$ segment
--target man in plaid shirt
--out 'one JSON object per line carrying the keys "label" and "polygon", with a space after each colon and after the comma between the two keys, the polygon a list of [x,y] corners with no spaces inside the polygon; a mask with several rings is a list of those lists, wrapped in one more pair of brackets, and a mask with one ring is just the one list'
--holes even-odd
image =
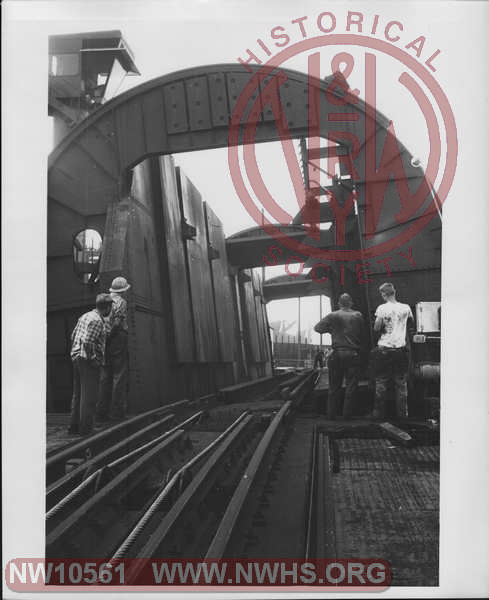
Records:
{"label": "man in plaid shirt", "polygon": [[82,315],[79,319],[72,334],[71,358],[73,363],[73,391],[71,411],[71,419],[69,433],[85,435],[91,432],[93,423],[94,410],[96,405],[99,387],[100,367],[104,363],[105,343],[106,339],[105,324],[103,318],[110,313],[112,302],[111,296],[107,294],[99,294],[96,299],[96,308]]}
{"label": "man in plaid shirt", "polygon": [[97,416],[100,421],[104,421],[110,418],[117,420],[125,417],[127,401],[128,381],[128,339],[127,302],[124,297],[130,286],[124,277],[116,277],[112,282],[110,290],[112,301],[112,308],[107,321],[107,339],[105,360],[101,374],[101,390],[99,403],[97,407]]}

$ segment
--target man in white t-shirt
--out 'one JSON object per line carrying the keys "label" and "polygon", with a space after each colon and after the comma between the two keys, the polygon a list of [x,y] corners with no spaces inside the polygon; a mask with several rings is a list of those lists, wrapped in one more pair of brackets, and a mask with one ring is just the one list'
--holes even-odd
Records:
{"label": "man in white t-shirt", "polygon": [[407,378],[409,360],[408,351],[408,334],[412,327],[414,321],[411,309],[409,305],[397,302],[395,289],[392,283],[384,283],[379,287],[379,291],[385,303],[378,306],[375,315],[374,331],[380,335],[374,352],[375,384],[375,399],[373,416],[377,418],[383,418],[390,382],[394,385],[396,402],[395,406],[397,417],[408,417],[408,412],[407,395],[408,397]]}

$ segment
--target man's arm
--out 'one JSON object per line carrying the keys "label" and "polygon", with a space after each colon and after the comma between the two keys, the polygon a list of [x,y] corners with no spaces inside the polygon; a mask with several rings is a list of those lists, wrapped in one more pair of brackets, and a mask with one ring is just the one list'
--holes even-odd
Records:
{"label": "man's arm", "polygon": [[87,360],[99,363],[102,363],[103,353],[103,347],[105,340],[105,327],[101,318],[100,320],[89,322],[87,329],[87,334],[83,346]]}
{"label": "man's arm", "polygon": [[385,329],[385,325],[382,312],[381,305],[377,307],[375,314],[375,318],[373,328],[373,342],[376,347],[380,338]]}
{"label": "man's arm", "polygon": [[321,334],[326,333],[331,333],[331,322],[330,313],[325,317],[318,322],[314,327],[314,329],[317,333]]}
{"label": "man's arm", "polygon": [[359,311],[360,319],[360,328],[361,352],[367,351],[369,344],[369,338],[368,325],[366,320],[363,315]]}
{"label": "man's arm", "polygon": [[374,330],[376,333],[380,333],[382,331],[384,324],[383,317],[381,316],[376,316],[376,318],[374,324]]}

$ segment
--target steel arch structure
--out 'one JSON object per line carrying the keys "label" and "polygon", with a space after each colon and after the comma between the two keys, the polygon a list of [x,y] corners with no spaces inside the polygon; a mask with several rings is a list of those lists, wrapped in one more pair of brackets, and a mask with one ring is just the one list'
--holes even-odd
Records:
{"label": "steel arch structure", "polygon": [[[280,112],[274,111],[267,95],[268,86],[276,73],[261,71],[259,67],[251,68],[251,74],[239,64],[203,66],[180,71],[151,80],[107,102],[73,130],[51,153],[48,164],[48,309],[53,316],[53,325],[48,325],[48,344],[64,335],[62,328],[55,334],[55,316],[90,304],[92,293],[72,276],[63,293],[58,294],[59,283],[72,267],[71,255],[72,234],[81,224],[103,231],[110,214],[126,219],[133,208],[127,204],[131,191],[133,173],[151,157],[159,157],[184,152],[227,147],[234,131],[236,144],[251,142],[244,135],[246,127],[242,120],[234,121],[237,105],[246,93],[254,107],[245,108],[243,121],[251,123],[254,131],[253,142],[282,141],[286,139],[306,138],[313,132],[318,138],[331,139],[343,148],[341,155],[350,161],[352,181],[357,193],[359,229],[347,231],[345,246],[351,248],[357,241],[367,252],[386,239],[406,230],[430,202],[430,186],[421,167],[417,165],[412,154],[396,139],[388,119],[361,100],[346,106],[338,106],[328,93],[329,83],[292,70],[281,69],[275,90]],[[344,283],[357,299],[357,305],[367,313],[377,299],[375,285],[387,276],[391,277],[404,301],[413,304],[420,299],[435,300],[440,299],[441,221],[436,207],[425,217],[424,228],[393,251],[369,258],[367,275],[364,261],[347,261],[344,271]],[[402,209],[398,180],[390,174],[374,181],[366,179],[365,160],[368,144],[375,138],[376,158],[380,161],[383,148],[390,143],[397,149],[404,173],[401,185],[406,185],[413,197],[418,189],[426,190],[426,197],[411,217],[403,221],[396,218]],[[342,275],[336,264],[331,264],[329,282],[323,287],[329,295],[336,296],[340,290]],[[150,305],[146,299],[139,298],[141,319],[153,314],[163,315],[161,305]],[[319,242],[327,248],[337,248],[333,227]],[[385,194],[383,202],[369,219],[368,211],[377,192]],[[311,89],[319,101],[316,119],[311,120],[310,103]],[[337,136],[340,114],[352,111],[355,116],[341,124],[342,136]],[[246,267],[263,265],[263,252],[255,252],[254,264]],[[150,218],[148,211],[139,206],[142,222]],[[53,351],[58,357],[62,351],[55,342]],[[234,236],[230,243],[235,249],[240,240]],[[143,257],[145,247],[134,249]],[[243,235],[244,244],[250,244],[249,236]],[[332,111],[337,115],[333,120],[327,118]],[[280,297],[292,295],[284,289]],[[318,273],[319,284],[326,278]],[[257,87],[250,90],[250,82],[255,82]],[[260,244],[268,244],[263,234]],[[291,231],[297,231],[297,225],[292,224]]]}

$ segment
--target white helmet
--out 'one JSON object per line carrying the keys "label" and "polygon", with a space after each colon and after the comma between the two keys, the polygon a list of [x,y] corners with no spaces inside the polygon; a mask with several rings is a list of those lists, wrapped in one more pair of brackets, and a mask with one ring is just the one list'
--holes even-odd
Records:
{"label": "white helmet", "polygon": [[124,277],[116,277],[112,282],[111,287],[109,291],[112,292],[117,293],[121,293],[126,291],[130,289],[130,285]]}

